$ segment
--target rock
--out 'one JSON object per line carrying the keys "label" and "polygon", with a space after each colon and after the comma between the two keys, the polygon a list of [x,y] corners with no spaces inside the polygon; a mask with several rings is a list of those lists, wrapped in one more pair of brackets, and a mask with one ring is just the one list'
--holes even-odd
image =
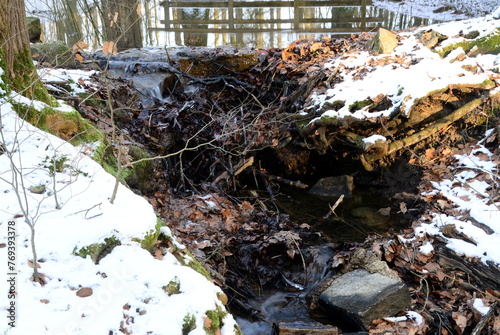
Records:
{"label": "rock", "polygon": [[274,328],[278,327],[277,334],[282,335],[339,335],[340,333],[338,327],[309,322],[295,321],[297,322],[281,322],[276,326],[274,324]]}
{"label": "rock", "polygon": [[334,280],[331,284],[320,296],[319,303],[329,314],[329,316],[345,330],[359,330],[368,329],[373,320],[383,317],[392,316],[410,306],[411,300],[409,291],[404,283],[377,273],[372,274],[362,268],[354,271],[347,273]]}
{"label": "rock", "polygon": [[31,186],[29,189],[30,192],[36,194],[41,194],[45,193],[46,189],[46,186],[44,185],[40,185],[36,186]]}
{"label": "rock", "polygon": [[71,51],[65,43],[59,41],[49,43],[39,43],[31,45],[31,52],[33,56],[33,59],[41,63],[47,63],[55,67],[71,68],[75,68],[79,65]]}
{"label": "rock", "polygon": [[93,292],[92,288],[86,287],[82,287],[84,288],[80,288],[76,293],[77,296],[82,298],[90,296],[94,293]]}
{"label": "rock", "polygon": [[372,251],[362,248],[358,248],[353,254],[349,260],[349,262],[343,270],[345,272],[350,272],[356,269],[364,269],[372,273],[377,273],[382,275],[393,279],[397,281],[402,281],[398,275],[395,271],[391,270],[386,262],[381,260],[379,256]]}
{"label": "rock", "polygon": [[371,41],[369,46],[373,53],[378,55],[379,54],[385,54],[392,53],[397,46],[398,42],[397,36],[393,33],[381,27],[378,32],[375,36]]}
{"label": "rock", "polygon": [[346,198],[352,198],[352,193],[354,186],[353,177],[348,175],[344,175],[340,176],[334,176],[322,178],[308,191],[309,194],[314,195],[319,197],[330,198],[337,198],[343,195]]}
{"label": "rock", "polygon": [[422,32],[417,34],[417,36],[423,45],[431,49],[435,47],[437,45],[442,41],[446,39],[446,36],[443,35],[433,30],[427,30],[429,31]]}
{"label": "rock", "polygon": [[390,218],[390,208],[381,208],[370,206],[365,206],[361,207],[356,207],[351,210],[351,215],[359,219],[360,222],[368,226],[377,227],[383,227],[387,223]]}

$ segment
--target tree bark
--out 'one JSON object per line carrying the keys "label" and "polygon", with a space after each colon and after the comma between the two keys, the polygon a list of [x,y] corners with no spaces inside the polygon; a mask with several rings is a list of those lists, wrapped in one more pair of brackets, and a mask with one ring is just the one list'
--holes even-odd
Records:
{"label": "tree bark", "polygon": [[143,45],[140,18],[138,12],[138,6],[141,4],[136,0],[102,0],[103,15],[105,16],[103,19],[104,23],[105,37],[104,37],[106,41],[115,42],[118,49],[119,50],[134,48],[141,48]]}
{"label": "tree bark", "polygon": [[36,70],[31,58],[28,30],[26,21],[25,6],[24,0],[2,0],[0,3],[0,55],[1,61],[0,65],[5,72],[3,79],[8,84],[15,90],[29,98],[46,102],[50,101],[48,93],[39,80]]}

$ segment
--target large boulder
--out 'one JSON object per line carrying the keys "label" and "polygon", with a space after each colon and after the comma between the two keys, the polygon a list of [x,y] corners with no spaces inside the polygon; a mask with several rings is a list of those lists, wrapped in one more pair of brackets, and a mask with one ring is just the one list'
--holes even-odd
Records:
{"label": "large boulder", "polygon": [[352,198],[352,194],[354,186],[353,177],[348,175],[343,175],[341,176],[334,176],[322,178],[308,191],[309,194],[324,198],[330,199],[337,198],[343,195],[346,198]]}
{"label": "large boulder", "polygon": [[327,311],[330,318],[344,330],[354,331],[368,329],[373,320],[383,317],[392,316],[401,311],[406,309],[410,306],[411,300],[409,291],[406,285],[401,281],[376,273],[371,273],[363,269],[358,269],[343,275],[334,280],[321,294],[319,298],[319,304]]}

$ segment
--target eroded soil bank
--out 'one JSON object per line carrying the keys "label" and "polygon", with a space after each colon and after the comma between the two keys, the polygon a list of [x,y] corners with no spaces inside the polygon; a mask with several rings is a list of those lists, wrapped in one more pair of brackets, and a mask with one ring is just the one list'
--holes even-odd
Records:
{"label": "eroded soil bank", "polygon": [[[220,49],[190,49],[186,61],[165,55],[163,64],[155,68],[131,59],[127,60],[129,76],[163,72],[160,96],[144,98],[130,80],[99,73],[93,77],[92,97],[69,98],[80,112],[106,132],[112,135],[115,123],[118,128],[118,139],[110,143],[108,151],[116,157],[119,151],[122,165],[138,159],[144,154],[160,157],[124,179],[128,185],[150,201],[159,215],[206,268],[214,280],[227,294],[230,311],[252,321],[266,318],[250,301],[266,289],[297,290],[296,283],[305,288],[311,281],[320,281],[360,266],[350,260],[358,249],[368,250],[387,263],[409,287],[412,294],[412,308],[424,317],[424,322],[376,320],[369,333],[413,334],[418,333],[438,334],[473,333],[483,317],[470,306],[471,299],[479,294],[492,302],[500,297],[499,271],[497,266],[460,256],[445,247],[443,242],[431,237],[416,237],[411,221],[436,211],[453,213],[456,209],[445,200],[433,195],[422,196],[432,181],[454,173],[453,155],[473,148],[486,120],[498,125],[496,114],[496,97],[485,94],[497,86],[494,81],[471,85],[452,86],[433,92],[413,105],[414,112],[410,118],[401,113],[369,120],[321,118],[311,123],[322,111],[307,103],[313,93],[323,92],[339,83],[338,72],[347,70],[323,66],[333,58],[343,57],[356,50],[367,50],[371,36],[362,35],[348,39],[300,40],[283,50],[273,49],[242,53]],[[313,223],[293,220],[278,202],[284,188],[309,189],[320,177],[353,175],[355,189],[371,190],[388,201],[388,210],[403,226],[382,228],[364,240],[345,242],[326,235],[321,225],[325,219],[336,215],[335,208],[318,214]],[[349,107],[354,111],[369,106],[370,113],[384,110],[391,102],[386,96],[380,96]],[[362,140],[383,130],[390,134],[391,142],[372,142],[368,145]],[[477,334],[498,330],[498,314],[487,319]],[[153,255],[173,246],[160,239],[151,251]],[[406,59],[386,58],[381,65],[405,66]],[[315,261],[322,254],[318,245],[327,248],[328,256],[319,270]],[[486,146],[498,148],[499,137],[494,133]],[[427,243],[434,244],[434,252],[424,253],[418,247]],[[451,226],[445,234],[466,239]],[[329,107],[341,109],[343,101],[330,103]],[[354,68],[362,79],[365,70]],[[317,317],[324,317],[321,311],[313,310]],[[463,110],[461,117],[453,113]]]}

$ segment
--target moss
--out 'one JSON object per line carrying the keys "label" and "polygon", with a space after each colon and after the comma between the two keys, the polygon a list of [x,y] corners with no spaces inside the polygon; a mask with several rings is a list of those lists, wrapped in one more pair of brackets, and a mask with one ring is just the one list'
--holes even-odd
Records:
{"label": "moss", "polygon": [[96,243],[82,248],[78,250],[74,247],[73,254],[80,257],[85,258],[89,255],[96,265],[100,260],[110,253],[117,246],[122,244],[115,236],[110,236],[112,237],[105,238],[103,243],[98,244]]}
{"label": "moss", "polygon": [[477,49],[472,55],[483,54],[496,54],[500,53],[500,28],[496,32],[480,38],[470,41],[464,41],[449,45],[437,51],[441,57],[445,57],[452,51],[460,47],[462,47],[466,53],[473,49],[476,45]]}
{"label": "moss", "polygon": [[183,320],[182,331],[182,335],[186,335],[188,334],[196,328],[196,321],[195,316],[191,314],[187,314],[184,318]]}
{"label": "moss", "polygon": [[52,105],[55,100],[51,97],[36,73],[36,69],[32,61],[30,49],[26,48],[23,52],[18,53],[15,58],[13,64],[13,73],[15,77],[11,76],[9,83],[17,92],[30,99],[43,102],[55,107],[59,105]]}
{"label": "moss", "polygon": [[218,306],[215,310],[210,310],[206,312],[207,317],[211,320],[208,327],[208,323],[205,323],[204,329],[207,334],[210,335],[216,335],[223,325],[223,320],[227,315],[228,314],[225,310]]}
{"label": "moss", "polygon": [[116,176],[117,172],[117,162],[116,158],[113,153],[112,147],[107,139],[104,140],[96,149],[92,158],[97,162],[103,167],[105,171],[114,176]]}
{"label": "moss", "polygon": [[161,227],[166,225],[165,224],[160,218],[157,218],[157,223],[156,221],[155,229],[150,230],[140,242],[142,248],[147,250],[151,252],[157,243],[161,234]]}
{"label": "moss", "polygon": [[82,118],[80,114],[75,110],[63,112],[48,105],[40,110],[33,105],[29,105],[14,101],[10,101],[14,109],[20,117],[42,130],[50,133],[70,142],[74,145],[78,145],[82,143],[92,143],[98,141],[102,141],[104,136],[101,131]]}
{"label": "moss", "polygon": [[75,68],[76,62],[72,53],[68,46],[64,42],[58,41],[54,42],[46,43],[39,43],[31,45],[31,54],[37,55],[36,60],[43,62],[47,62],[56,67]]}
{"label": "moss", "polygon": [[355,102],[349,106],[349,110],[352,114],[353,113],[358,110],[360,110],[365,107],[370,105],[374,102],[370,99],[366,99],[364,100]]}
{"label": "moss", "polygon": [[173,277],[175,278],[166,285],[161,288],[170,296],[181,293],[180,292],[180,282],[178,278],[176,277]]}

